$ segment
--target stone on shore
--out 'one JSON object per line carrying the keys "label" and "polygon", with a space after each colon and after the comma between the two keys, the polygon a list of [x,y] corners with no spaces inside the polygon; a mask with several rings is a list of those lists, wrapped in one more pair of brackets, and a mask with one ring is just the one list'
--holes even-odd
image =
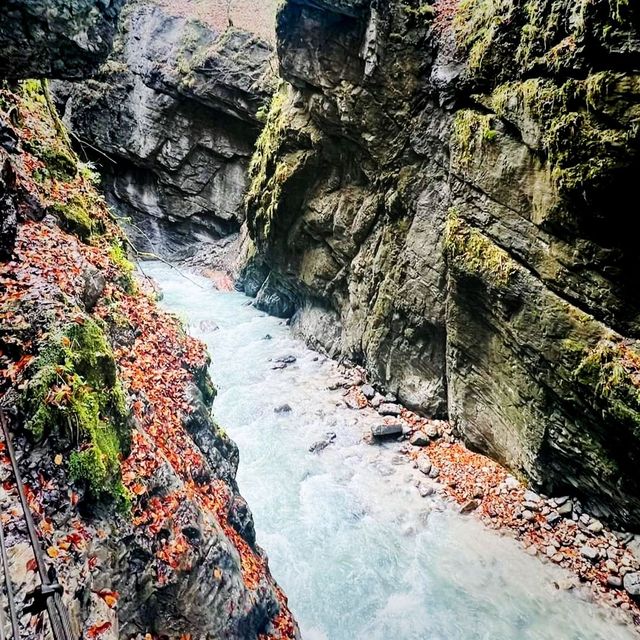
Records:
{"label": "stone on shore", "polygon": [[417,431],[411,436],[410,440],[410,444],[417,447],[422,447],[427,446],[430,442],[430,438],[425,433],[421,431]]}
{"label": "stone on shore", "polygon": [[423,474],[428,475],[432,469],[432,463],[429,457],[425,455],[418,458],[417,463],[418,468]]}
{"label": "stone on shore", "polygon": [[440,437],[441,433],[438,427],[434,423],[429,423],[424,427],[424,431],[429,438],[434,440]]}
{"label": "stone on shore", "polygon": [[589,561],[594,562],[599,558],[599,553],[598,549],[592,547],[585,544],[580,550],[580,554]]}
{"label": "stone on shore", "polygon": [[562,520],[562,518],[560,514],[556,511],[551,511],[550,513],[546,515],[546,520],[548,524],[553,525]]}
{"label": "stone on shore", "polygon": [[373,399],[376,393],[374,388],[370,385],[366,384],[362,386],[361,385],[360,390],[365,397],[369,400]]}
{"label": "stone on shore", "polygon": [[603,525],[600,521],[596,520],[594,520],[588,525],[587,529],[592,533],[596,534],[600,534],[603,530]]}
{"label": "stone on shore", "polygon": [[618,576],[613,575],[609,575],[607,578],[607,584],[609,587],[618,589],[622,587],[623,583],[622,579]]}
{"label": "stone on shore", "polygon": [[387,402],[383,402],[378,408],[378,413],[384,416],[399,416],[401,412],[401,408],[399,405]]}
{"label": "stone on shore", "polygon": [[625,574],[623,581],[623,585],[628,594],[635,598],[640,598],[640,572],[633,572]]}
{"label": "stone on shore", "polygon": [[371,433],[374,438],[381,438],[402,435],[403,431],[403,425],[400,423],[383,424],[385,423],[371,426]]}
{"label": "stone on shore", "polygon": [[561,516],[570,517],[572,513],[573,509],[573,505],[571,501],[567,500],[562,503],[563,504],[558,504],[557,499],[556,502],[558,505],[557,511]]}
{"label": "stone on shore", "polygon": [[432,485],[428,485],[424,483],[420,482],[417,486],[420,496],[424,498],[432,495],[435,493],[435,489]]}
{"label": "stone on shore", "polygon": [[476,499],[472,499],[463,504],[460,510],[460,514],[466,514],[470,513],[478,508],[480,503]]}

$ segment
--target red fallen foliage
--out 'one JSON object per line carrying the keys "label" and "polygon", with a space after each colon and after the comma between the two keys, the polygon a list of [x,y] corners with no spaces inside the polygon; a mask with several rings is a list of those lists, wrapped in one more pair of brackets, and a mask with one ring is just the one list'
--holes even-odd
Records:
{"label": "red fallen foliage", "polygon": [[114,608],[117,604],[119,597],[119,593],[114,591],[106,590],[108,589],[104,589],[96,593],[98,596],[103,599],[109,608]]}
{"label": "red fallen foliage", "polygon": [[[232,492],[222,481],[216,480],[204,485],[193,481],[192,473],[206,465],[201,453],[183,427],[182,418],[190,409],[186,392],[195,370],[207,365],[207,357],[203,345],[186,335],[177,320],[160,311],[154,301],[145,294],[130,295],[117,285],[123,275],[121,269],[109,256],[115,240],[121,245],[121,233],[112,220],[104,202],[82,172],[66,181],[55,177],[35,181],[34,171],[45,168],[42,161],[24,149],[11,158],[17,174],[17,190],[30,195],[30,207],[44,212],[49,205],[80,199],[87,207],[99,233],[86,244],[53,224],[28,221],[19,224],[13,261],[0,264],[0,321],[6,330],[2,340],[11,347],[0,353],[0,393],[8,386],[22,384],[22,375],[46,336],[21,314],[31,304],[44,305],[60,323],[83,322],[86,314],[72,305],[82,296],[87,266],[92,265],[102,272],[108,284],[94,313],[113,325],[115,308],[130,324],[136,335],[133,345],[116,351],[120,375],[132,400],[132,409],[140,428],[133,431],[131,455],[122,463],[123,481],[132,493],[134,523],[155,540],[158,580],[168,580],[172,571],[189,570],[193,551],[181,531],[180,506],[187,500],[197,502],[205,513],[205,526],[221,528],[238,550],[244,581],[250,590],[261,588],[270,580],[265,560],[245,542],[227,521]],[[51,481],[42,476],[32,488],[26,487],[27,499],[51,558],[57,563],[71,560],[76,551],[85,547],[90,535],[78,518],[71,522],[72,531],[57,534],[44,516],[43,488]],[[33,100],[23,100],[18,94],[10,94],[20,111],[20,137],[58,144],[46,114]],[[177,492],[161,498],[148,499],[146,480],[163,464],[169,464],[184,483]],[[106,622],[89,627],[85,635],[94,640],[112,626]],[[292,616],[283,609],[278,619],[276,637],[287,638],[282,631]],[[107,592],[99,594],[109,606],[115,606],[118,594]],[[88,568],[93,569],[100,563],[96,555],[87,559]],[[78,503],[78,493],[68,489],[71,506]],[[162,543],[157,535],[161,529],[168,529],[169,535]],[[222,579],[222,571],[216,568],[214,579]],[[107,534],[97,531],[98,538]]]}
{"label": "red fallen foliage", "polygon": [[[158,580],[164,583],[168,578],[167,570],[189,570],[192,559],[192,549],[174,518],[180,504],[187,498],[196,502],[214,517],[226,536],[232,541],[240,556],[243,579],[248,589],[256,590],[267,575],[268,569],[262,556],[254,551],[228,522],[228,512],[232,496],[228,487],[219,479],[203,485],[193,481],[193,473],[207,464],[184,427],[180,416],[191,410],[185,391],[193,379],[193,370],[206,366],[208,358],[202,343],[186,335],[176,319],[160,311],[152,300],[144,296],[121,296],[119,310],[137,330],[138,336],[133,345],[115,352],[122,379],[127,383],[133,399],[133,412],[145,432],[134,433],[131,454],[123,463],[123,481],[134,496],[134,525],[145,528],[154,537],[162,528],[171,531],[171,537],[156,551],[156,558],[167,566],[159,569]],[[146,493],[144,481],[165,461],[184,482],[184,488],[161,498],[155,497],[147,501],[141,499]],[[284,600],[280,620],[279,638],[294,637],[295,624]],[[97,313],[106,313],[107,309],[99,307]]]}
{"label": "red fallen foliage", "polygon": [[441,34],[451,27],[455,18],[460,2],[460,0],[437,0],[433,6],[435,12],[433,26],[437,33]]}
{"label": "red fallen foliage", "polygon": [[[579,577],[581,581],[591,583],[595,591],[605,596],[614,594],[612,603],[618,606],[624,604],[635,613],[639,608],[625,591],[611,589],[607,584],[608,573],[604,560],[594,564],[582,557],[576,544],[576,536],[579,532],[579,527],[574,521],[563,518],[550,529],[545,528],[546,520],[542,513],[534,512],[532,520],[525,522],[515,514],[524,501],[525,487],[512,488],[506,496],[493,491],[507,479],[509,473],[497,463],[480,454],[469,451],[462,443],[445,444],[437,442],[426,447],[426,452],[439,471],[438,481],[442,483],[445,492],[459,504],[463,505],[473,498],[480,502],[476,511],[485,525],[495,529],[511,530],[526,548],[532,546],[537,550],[544,551],[553,541],[560,545],[556,549],[562,556],[559,564]],[[605,538],[595,536],[588,542],[592,546],[606,549],[609,544]],[[420,453],[415,451],[410,454],[414,458],[419,457]],[[477,493],[478,488],[483,490],[480,498]]]}
{"label": "red fallen foliage", "polygon": [[287,640],[295,637],[296,631],[296,624],[288,607],[287,599],[282,590],[276,586],[276,593],[278,601],[280,605],[280,611],[277,616],[273,619],[272,624],[274,629],[274,633],[270,635],[262,634],[258,636],[258,640],[266,640],[270,639],[277,640]]}
{"label": "red fallen foliage", "polygon": [[109,621],[103,623],[94,625],[89,628],[86,633],[87,637],[91,639],[95,639],[96,638],[110,629],[112,625]]}
{"label": "red fallen foliage", "polygon": [[[221,482],[203,486],[192,482],[192,472],[205,464],[201,454],[182,425],[181,416],[190,410],[185,390],[192,381],[194,370],[207,365],[207,356],[202,344],[186,335],[177,320],[160,311],[153,300],[145,296],[130,296],[109,285],[105,295],[118,302],[120,311],[136,329],[138,335],[133,346],[116,352],[121,376],[134,400],[132,404],[133,411],[144,431],[133,431],[131,455],[123,463],[123,481],[134,496],[134,524],[146,527],[149,535],[154,536],[164,527],[171,529],[172,537],[157,550],[156,558],[166,566],[158,571],[158,581],[167,581],[167,570],[189,570],[192,548],[174,521],[179,505],[187,497],[196,501],[213,516],[236,547],[240,556],[244,581],[249,589],[257,589],[267,572],[266,564],[228,523],[227,516],[231,497],[228,488]],[[112,282],[117,276],[117,268],[101,249],[79,243],[77,239],[55,227],[30,222],[20,226],[16,250],[20,259],[5,266],[4,289],[0,297],[5,309],[3,319],[14,324],[21,321],[9,303],[18,301],[27,295],[32,296],[44,287],[52,287],[68,295],[78,296],[83,285],[81,263],[86,261],[101,269]],[[140,499],[145,493],[144,478],[149,477],[166,461],[185,482],[185,489],[162,499],[155,498],[143,507]],[[49,547],[51,557],[62,562],[73,547],[85,544],[79,531]],[[2,373],[12,383],[32,359],[32,354],[24,354]],[[35,492],[27,488],[29,503],[35,516],[44,514]],[[294,628],[290,612],[284,607],[279,619],[284,628]],[[106,318],[111,311],[104,303],[95,311]],[[50,535],[47,520],[42,520],[41,528],[44,535]],[[88,637],[96,637],[105,630],[98,625]],[[77,494],[71,492],[71,503],[77,502]],[[291,637],[279,632],[281,638]]]}

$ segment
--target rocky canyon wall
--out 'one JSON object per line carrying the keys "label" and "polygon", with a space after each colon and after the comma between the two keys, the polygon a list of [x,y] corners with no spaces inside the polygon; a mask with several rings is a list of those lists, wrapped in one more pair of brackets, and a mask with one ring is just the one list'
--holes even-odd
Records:
{"label": "rocky canyon wall", "polygon": [[82,78],[101,64],[110,52],[120,10],[125,0],[106,0],[99,2],[92,0],[70,0],[66,2],[52,2],[48,0],[3,0],[0,16],[0,77],[4,79],[29,78]]}
{"label": "rocky canyon wall", "polygon": [[247,31],[233,28],[219,30],[199,20],[171,14],[169,5],[135,0],[127,4],[111,56],[95,77],[82,83],[56,83],[54,89],[64,117],[84,152],[100,165],[108,198],[119,212],[133,220],[127,229],[138,247],[166,254],[187,250],[238,231],[244,219],[243,199],[248,183],[247,168],[274,85],[273,46]]}
{"label": "rocky canyon wall", "polygon": [[628,1],[425,0],[286,0],[278,15],[279,70],[286,83],[275,97],[251,167],[247,225],[251,240],[241,283],[263,309],[291,317],[298,332],[329,353],[363,363],[372,375],[406,404],[433,416],[448,416],[469,443],[551,493],[578,493],[594,512],[637,528],[640,524],[640,353],[640,291],[636,285],[640,256],[632,223],[640,143],[640,10]]}

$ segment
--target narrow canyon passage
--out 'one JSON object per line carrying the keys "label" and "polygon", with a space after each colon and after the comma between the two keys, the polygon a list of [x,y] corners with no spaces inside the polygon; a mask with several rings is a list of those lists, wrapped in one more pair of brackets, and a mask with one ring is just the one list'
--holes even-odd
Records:
{"label": "narrow canyon passage", "polygon": [[[636,633],[615,621],[611,612],[588,602],[580,593],[558,590],[553,584],[567,576],[560,568],[528,556],[516,542],[483,528],[473,516],[461,516],[436,495],[421,499],[415,485],[419,473],[399,453],[400,443],[371,446],[362,441],[375,416],[347,408],[342,401],[342,390],[329,390],[337,376],[337,366],[295,339],[283,322],[257,311],[242,294],[216,291],[208,281],[193,275],[196,285],[161,263],[147,263],[142,267],[163,289],[162,305],[188,323],[190,332],[207,343],[213,359],[211,374],[219,393],[213,407],[216,419],[239,445],[241,455],[238,483],[254,513],[258,542],[268,552],[272,574],[284,589],[306,640],[355,640],[391,638],[395,640],[477,639],[526,640],[555,638],[582,640],[634,638]],[[309,452],[310,446],[326,437],[328,431],[336,434],[335,441],[318,453]],[[289,355],[296,361],[277,369]],[[292,410],[277,411],[287,404]]]}

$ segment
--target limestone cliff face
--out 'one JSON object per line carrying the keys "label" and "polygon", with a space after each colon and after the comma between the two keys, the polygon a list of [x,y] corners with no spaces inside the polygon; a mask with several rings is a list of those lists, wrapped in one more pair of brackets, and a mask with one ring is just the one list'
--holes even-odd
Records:
{"label": "limestone cliff face", "polygon": [[110,50],[119,13],[125,0],[4,0],[0,14],[0,78],[11,79],[28,77],[63,78],[83,78],[105,60]]}
{"label": "limestone cliff face", "polygon": [[293,317],[297,331],[328,351],[364,363],[372,375],[409,405],[434,416],[449,416],[468,442],[550,491],[580,493],[595,511],[634,526],[640,525],[640,484],[636,470],[640,457],[640,290],[634,285],[640,264],[636,238],[628,226],[640,162],[640,14],[634,3],[502,0],[496,2],[287,0],[278,17],[278,49],[281,73],[288,83],[276,97],[251,170],[253,181],[248,200],[248,260],[242,281],[261,307]]}
{"label": "limestone cliff face", "polygon": [[126,7],[112,56],[95,78],[80,84],[56,84],[57,99],[64,104],[65,120],[77,137],[91,145],[84,148],[102,167],[110,202],[136,222],[130,231],[139,246],[167,252],[236,232],[244,218],[243,198],[247,185],[248,163],[261,126],[260,117],[272,93],[272,46],[247,32],[233,29],[220,33],[197,21],[171,15],[155,3],[135,1]]}

